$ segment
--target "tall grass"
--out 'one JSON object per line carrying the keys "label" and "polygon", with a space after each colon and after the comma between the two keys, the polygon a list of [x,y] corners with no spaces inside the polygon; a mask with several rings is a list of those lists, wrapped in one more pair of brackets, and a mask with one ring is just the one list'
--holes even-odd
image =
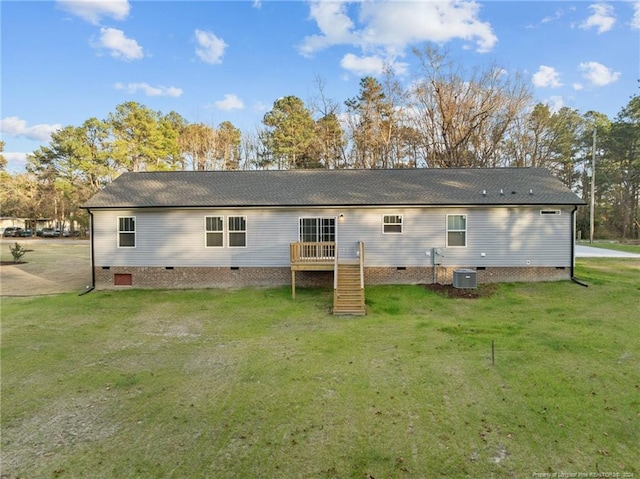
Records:
{"label": "tall grass", "polygon": [[[418,286],[379,286],[366,288],[368,315],[357,319],[328,315],[332,295],[327,290],[301,289],[293,302],[288,288],[235,290],[94,292],[88,295],[4,299],[2,306],[2,473],[7,477],[320,477],[531,477],[535,473],[613,472],[638,476],[640,451],[640,263],[633,260],[590,260],[578,263],[577,275],[591,284],[587,289],[570,282],[501,285],[493,296],[474,300],[445,298]],[[495,365],[491,359],[491,342],[495,343]]]}

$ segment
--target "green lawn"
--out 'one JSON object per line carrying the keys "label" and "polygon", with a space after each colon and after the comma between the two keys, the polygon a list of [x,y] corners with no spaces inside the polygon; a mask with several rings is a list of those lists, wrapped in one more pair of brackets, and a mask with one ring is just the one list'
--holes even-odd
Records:
{"label": "green lawn", "polygon": [[[37,298],[2,298],[2,477],[183,478],[319,478],[534,477],[534,473],[617,473],[622,477],[640,478],[640,261],[592,259],[579,262],[576,275],[590,284],[587,289],[572,282],[500,285],[492,296],[478,299],[449,299],[417,286],[367,287],[368,315],[362,318],[329,316],[330,291],[301,289],[292,301],[289,288],[235,290],[94,292],[83,296],[68,294]],[[495,344],[495,366],[491,358],[492,340]]]}

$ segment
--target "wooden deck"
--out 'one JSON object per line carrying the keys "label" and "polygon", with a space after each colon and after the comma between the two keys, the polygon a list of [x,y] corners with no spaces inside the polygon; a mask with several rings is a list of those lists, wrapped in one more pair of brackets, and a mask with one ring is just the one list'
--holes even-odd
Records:
{"label": "wooden deck", "polygon": [[297,242],[290,245],[290,259],[292,271],[327,271],[334,270],[336,258],[336,242]]}
{"label": "wooden deck", "polygon": [[296,276],[296,271],[334,271],[334,297],[333,314],[344,314],[361,315],[365,314],[364,289],[364,242],[358,242],[358,258],[354,260],[339,260],[336,242],[325,242],[317,243],[298,242],[290,244],[290,255],[292,279],[292,296],[295,300]]}

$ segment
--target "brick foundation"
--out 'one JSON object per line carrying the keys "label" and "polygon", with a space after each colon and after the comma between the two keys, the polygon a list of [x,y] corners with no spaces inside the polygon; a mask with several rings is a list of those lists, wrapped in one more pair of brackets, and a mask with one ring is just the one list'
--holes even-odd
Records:
{"label": "brick foundation", "polygon": [[[514,282],[533,282],[554,281],[571,280],[571,267],[560,268],[552,267],[535,267],[489,268],[477,272],[477,276],[478,284],[487,283]],[[452,282],[453,272],[453,268],[447,272],[447,279],[449,283]]]}
{"label": "brick foundation", "polygon": [[393,267],[365,267],[365,284],[427,284],[433,282],[433,269],[430,267],[407,267],[404,269],[400,269]]}
{"label": "brick foundation", "polygon": [[[260,287],[291,285],[291,269],[286,267],[243,267],[236,269],[225,267],[176,267],[172,269],[161,267],[111,267],[107,269],[95,267],[95,285],[97,289],[124,288],[128,287],[169,289],[176,288],[197,288]],[[570,268],[540,267],[489,267],[477,271],[478,283],[557,281],[570,279]],[[365,284],[429,284],[434,282],[433,267],[407,267],[403,269],[392,267],[365,267]],[[314,286],[331,287],[333,283],[333,271],[297,271],[296,276],[297,287],[310,287]],[[437,268],[437,282],[443,284],[452,284],[453,271],[464,267],[442,267]],[[131,286],[114,286],[115,275],[131,275]]]}
{"label": "brick foundation", "polygon": [[[453,267],[438,266],[435,281],[433,267],[408,267],[404,269],[377,267],[365,268],[365,284],[430,284],[435,282],[442,284],[453,284],[453,272],[460,269],[470,269],[474,270],[477,268],[467,268],[459,266]],[[477,270],[477,276],[478,284],[487,283],[512,282],[532,282],[570,280],[571,268],[542,267],[488,267],[484,270]]]}
{"label": "brick foundation", "polygon": [[[111,267],[107,270],[97,266],[95,270],[96,288],[102,289],[109,288],[122,288],[122,286],[114,286],[114,279],[116,275],[131,274],[131,287],[140,288],[159,288],[163,289],[180,288],[202,288],[255,287],[282,286],[291,284],[291,269],[284,267],[245,267],[234,269],[227,267],[176,267],[172,269],[167,269],[163,267]],[[296,274],[297,285],[302,287],[321,286],[329,286],[333,284],[333,271],[301,271]]]}

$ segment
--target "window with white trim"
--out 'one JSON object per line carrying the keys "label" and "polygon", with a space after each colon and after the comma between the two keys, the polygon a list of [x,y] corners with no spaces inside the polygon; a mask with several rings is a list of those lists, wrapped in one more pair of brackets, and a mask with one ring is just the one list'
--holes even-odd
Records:
{"label": "window with white trim", "polygon": [[540,210],[540,215],[560,215],[562,211],[558,210]]}
{"label": "window with white trim", "polygon": [[221,216],[207,216],[205,219],[205,243],[206,247],[224,247],[224,218]]}
{"label": "window with white trim", "polygon": [[467,215],[447,215],[447,247],[466,247],[467,243]]}
{"label": "window with white trim", "polygon": [[246,247],[247,243],[246,238],[246,216],[228,216],[228,247]]}
{"label": "window with white trim", "polygon": [[382,220],[382,224],[383,226],[382,230],[383,234],[402,234],[403,230],[403,215],[383,215]]}
{"label": "window with white trim", "polygon": [[334,218],[315,218],[300,218],[300,233],[299,238],[301,242],[335,242],[336,223]]}
{"label": "window with white trim", "polygon": [[118,217],[118,247],[122,248],[127,247],[136,247],[136,216],[129,216],[127,217]]}

